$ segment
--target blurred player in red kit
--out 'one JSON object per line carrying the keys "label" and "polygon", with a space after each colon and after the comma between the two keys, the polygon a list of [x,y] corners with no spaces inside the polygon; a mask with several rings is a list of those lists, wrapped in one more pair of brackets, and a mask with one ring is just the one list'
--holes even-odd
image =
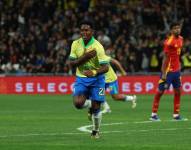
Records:
{"label": "blurred player in red kit", "polygon": [[177,23],[173,23],[170,27],[171,32],[164,42],[164,49],[163,47],[164,52],[164,56],[161,69],[161,74],[158,86],[158,90],[154,98],[153,104],[152,107],[152,112],[150,120],[155,121],[160,121],[159,117],[158,117],[157,113],[159,106],[160,100],[166,89],[168,89],[171,84],[172,84],[174,91],[174,108],[173,119],[176,120],[183,120],[180,115],[180,109],[181,85],[180,65],[180,59],[181,49],[183,45],[183,39],[181,35],[180,37],[181,30],[181,26],[180,24],[176,22]]}

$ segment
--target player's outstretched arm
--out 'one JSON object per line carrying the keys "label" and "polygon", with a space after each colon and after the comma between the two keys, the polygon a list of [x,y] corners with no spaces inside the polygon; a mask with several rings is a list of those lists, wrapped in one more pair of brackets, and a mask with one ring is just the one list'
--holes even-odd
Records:
{"label": "player's outstretched arm", "polygon": [[96,56],[96,52],[97,51],[93,50],[85,53],[83,53],[85,54],[77,59],[71,59],[69,62],[70,66],[74,67],[79,66],[85,63],[86,62],[90,59]]}
{"label": "player's outstretched arm", "polygon": [[126,75],[126,71],[125,70],[122,66],[118,60],[111,58],[111,61],[110,62],[116,66],[119,71],[120,71],[122,75]]}

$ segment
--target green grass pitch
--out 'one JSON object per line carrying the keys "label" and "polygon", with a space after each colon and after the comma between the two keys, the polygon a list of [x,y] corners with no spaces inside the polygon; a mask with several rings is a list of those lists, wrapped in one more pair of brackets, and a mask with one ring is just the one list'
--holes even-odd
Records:
{"label": "green grass pitch", "polygon": [[91,123],[87,118],[87,110],[78,110],[74,109],[71,95],[56,96],[50,95],[0,95],[0,150],[99,150],[177,150],[191,150],[191,115],[190,117],[191,100],[189,95],[183,95],[181,102],[181,116],[188,118],[188,121],[172,121],[173,103],[173,95],[165,95],[161,100],[159,111],[161,122],[148,122],[151,112],[151,107],[153,99],[153,95],[138,95],[137,107],[135,109],[131,109],[131,103],[114,101],[107,95],[107,99],[112,109],[112,113],[104,115],[103,118],[101,130],[101,139],[91,139],[89,133],[76,130],[80,127],[84,127],[87,131],[92,129],[84,126],[92,125]]}

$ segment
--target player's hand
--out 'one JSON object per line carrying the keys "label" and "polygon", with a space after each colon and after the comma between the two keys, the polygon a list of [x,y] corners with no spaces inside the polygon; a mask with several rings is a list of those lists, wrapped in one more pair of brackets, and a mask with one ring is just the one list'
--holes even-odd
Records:
{"label": "player's hand", "polygon": [[97,53],[96,50],[91,50],[91,51],[84,53],[84,56],[88,59],[90,59],[96,56]]}
{"label": "player's hand", "polygon": [[167,81],[161,78],[159,81],[159,84],[165,84],[166,82]]}
{"label": "player's hand", "polygon": [[162,74],[161,79],[161,80],[166,81],[166,74]]}
{"label": "player's hand", "polygon": [[165,84],[166,82],[166,74],[162,74],[160,81],[159,79],[159,84]]}
{"label": "player's hand", "polygon": [[162,77],[159,81],[159,86],[161,86],[165,88],[163,89],[168,89],[169,87],[168,82],[167,84],[166,79],[162,79]]}
{"label": "player's hand", "polygon": [[165,86],[166,82],[166,74],[164,73],[162,73],[161,79],[159,81],[159,85],[163,85],[164,84]]}
{"label": "player's hand", "polygon": [[94,75],[93,71],[89,70],[85,70],[84,72],[83,70],[83,74],[88,77],[93,77]]}

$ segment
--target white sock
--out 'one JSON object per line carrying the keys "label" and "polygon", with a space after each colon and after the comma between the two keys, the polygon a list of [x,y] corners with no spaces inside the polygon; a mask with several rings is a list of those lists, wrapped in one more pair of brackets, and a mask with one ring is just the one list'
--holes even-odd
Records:
{"label": "white sock", "polygon": [[173,114],[173,116],[174,118],[179,116],[179,114]]}
{"label": "white sock", "polygon": [[98,131],[99,131],[100,126],[102,117],[102,113],[100,112],[96,114],[92,114],[93,128],[93,130]]}
{"label": "white sock", "polygon": [[110,107],[107,102],[106,100],[102,105],[103,105],[103,109],[106,110],[106,109],[110,109]]}
{"label": "white sock", "polygon": [[132,101],[134,98],[134,96],[127,96],[129,95],[125,96],[125,101]]}
{"label": "white sock", "polygon": [[154,113],[152,112],[151,116],[154,116],[158,114],[156,113]]}
{"label": "white sock", "polygon": [[91,100],[87,99],[84,104],[83,107],[84,108],[91,108]]}

